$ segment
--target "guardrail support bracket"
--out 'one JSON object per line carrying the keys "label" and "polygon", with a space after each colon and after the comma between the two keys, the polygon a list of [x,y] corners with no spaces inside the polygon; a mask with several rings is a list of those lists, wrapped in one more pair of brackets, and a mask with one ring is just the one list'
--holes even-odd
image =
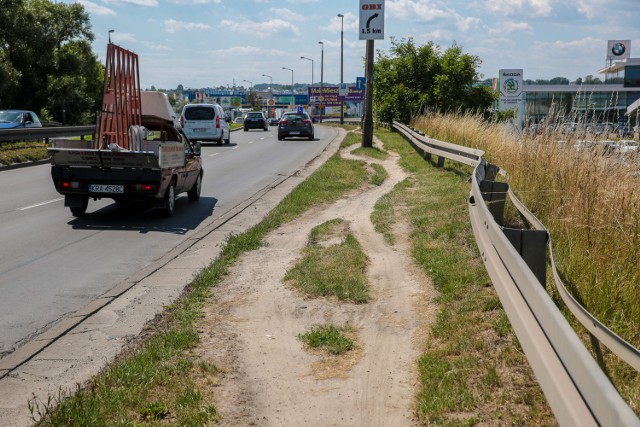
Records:
{"label": "guardrail support bracket", "polygon": [[494,219],[501,227],[504,223],[504,212],[506,195],[510,184],[501,182],[483,180],[480,183],[480,188],[483,198],[488,204],[488,208]]}
{"label": "guardrail support bracket", "polygon": [[546,252],[548,237],[548,232],[541,230],[531,230],[507,228],[501,228],[507,238],[518,252],[527,265],[541,284],[546,288]]}

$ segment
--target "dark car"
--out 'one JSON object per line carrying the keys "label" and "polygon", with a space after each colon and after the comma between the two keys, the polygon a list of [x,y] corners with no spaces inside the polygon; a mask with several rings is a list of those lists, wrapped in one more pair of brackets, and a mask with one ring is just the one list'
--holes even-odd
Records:
{"label": "dark car", "polygon": [[268,121],[269,126],[277,126],[279,122],[279,120],[277,118],[273,117],[271,118],[269,118]]}
{"label": "dark car", "polygon": [[30,128],[37,128],[42,127],[42,125],[36,114],[32,111],[20,110],[2,110],[0,113],[0,129]]}
{"label": "dark car", "polygon": [[250,129],[261,129],[267,132],[268,126],[267,120],[262,112],[248,112],[244,118],[244,131],[248,131]]}
{"label": "dark car", "polygon": [[287,137],[306,137],[310,140],[314,140],[314,128],[310,116],[304,112],[299,113],[297,112],[288,112],[283,115],[278,125],[278,140],[282,140]]}

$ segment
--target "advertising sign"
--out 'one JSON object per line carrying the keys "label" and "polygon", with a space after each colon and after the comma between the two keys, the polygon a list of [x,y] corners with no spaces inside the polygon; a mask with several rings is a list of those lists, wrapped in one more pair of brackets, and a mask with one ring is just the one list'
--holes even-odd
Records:
{"label": "advertising sign", "polygon": [[515,109],[520,109],[523,99],[522,93],[523,79],[523,69],[501,69],[499,72],[499,78],[500,98],[499,103],[500,111],[505,111]]}
{"label": "advertising sign", "polygon": [[[320,86],[311,86],[308,90],[310,113],[313,117],[319,115],[320,107],[321,103],[324,107],[323,117],[340,117],[341,99],[339,93],[339,87],[335,86],[326,86],[322,87],[322,93]],[[347,95],[341,98],[345,103],[344,107],[346,116],[357,116],[360,111],[358,104],[362,103],[364,99],[364,90],[359,90],[354,86],[347,86],[348,91]]]}
{"label": "advertising sign", "polygon": [[630,58],[631,40],[609,40],[607,46],[607,55],[606,57],[608,61],[617,60],[622,60]]}
{"label": "advertising sign", "polygon": [[359,29],[359,40],[384,40],[384,0],[360,0]]}

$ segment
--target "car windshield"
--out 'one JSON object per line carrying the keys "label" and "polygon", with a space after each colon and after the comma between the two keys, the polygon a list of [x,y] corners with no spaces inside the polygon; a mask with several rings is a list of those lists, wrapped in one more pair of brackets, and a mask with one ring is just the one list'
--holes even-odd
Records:
{"label": "car windshield", "polygon": [[22,116],[21,112],[13,111],[0,111],[0,122],[10,123],[11,122],[20,122],[22,118]]}
{"label": "car windshield", "polygon": [[209,107],[191,107],[186,109],[184,115],[186,120],[213,120],[215,117],[215,112],[213,108]]}

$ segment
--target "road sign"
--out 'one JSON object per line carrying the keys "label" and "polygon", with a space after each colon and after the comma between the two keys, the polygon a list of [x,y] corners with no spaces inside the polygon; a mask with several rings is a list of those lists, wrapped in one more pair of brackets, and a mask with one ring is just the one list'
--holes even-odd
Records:
{"label": "road sign", "polygon": [[304,111],[303,107],[302,105],[298,105],[297,108],[297,113],[303,113]]}
{"label": "road sign", "polygon": [[356,80],[356,90],[364,90],[366,89],[365,84],[366,86],[366,78],[364,77],[357,77]]}
{"label": "road sign", "polygon": [[348,95],[348,85],[345,83],[341,83],[339,86],[339,96],[344,97]]}
{"label": "road sign", "polygon": [[362,40],[384,40],[384,0],[360,0],[359,39]]}

